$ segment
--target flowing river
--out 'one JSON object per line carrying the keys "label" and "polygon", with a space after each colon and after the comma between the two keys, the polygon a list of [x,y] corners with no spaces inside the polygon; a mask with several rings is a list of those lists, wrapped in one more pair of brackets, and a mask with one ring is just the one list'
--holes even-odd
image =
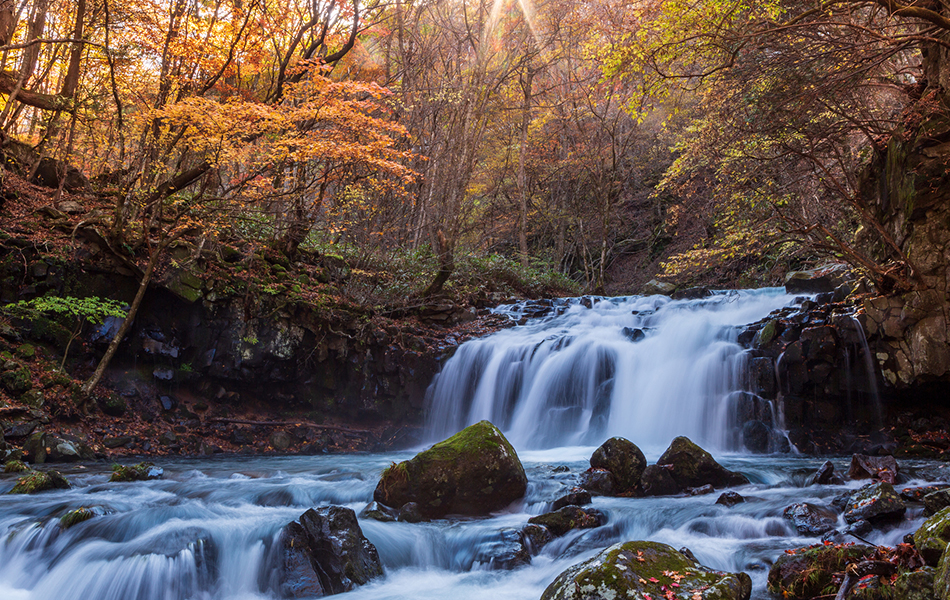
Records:
{"label": "flowing river", "polygon": [[[441,520],[417,524],[359,520],[365,535],[377,546],[386,576],[343,596],[350,599],[536,600],[560,572],[617,541],[652,540],[690,549],[701,563],[720,570],[749,572],[754,582],[753,597],[764,598],[767,568],[785,549],[819,542],[818,538],[801,537],[781,513],[790,504],[806,501],[821,505],[859,484],[805,486],[807,479],[825,459],[789,454],[751,457],[730,446],[729,417],[719,404],[744,383],[742,351],[735,341],[739,325],[755,321],[793,300],[774,291],[677,302],[652,297],[564,303],[550,316],[463,346],[433,385],[431,430],[437,439],[483,417],[495,420],[513,442],[529,476],[529,488],[524,500],[489,518]],[[0,600],[234,600],[274,598],[275,542],[282,527],[311,507],[335,503],[360,511],[370,502],[380,472],[392,462],[411,458],[413,451],[382,454],[161,460],[163,480],[108,484],[109,465],[91,464],[63,468],[73,488],[27,496],[0,496]],[[595,498],[592,506],[605,512],[609,522],[600,528],[572,532],[546,545],[527,567],[497,571],[493,560],[508,531],[518,529],[573,486],[596,446],[610,435],[622,435],[640,445],[652,464],[675,435],[685,434],[706,445],[723,465],[746,474],[753,483],[736,489],[748,500],[731,508],[715,504],[718,495],[647,498]],[[923,461],[901,461],[903,485],[950,479],[947,466]],[[869,542],[894,545],[923,521],[919,509],[910,508],[903,521],[865,536]],[[77,507],[93,507],[98,516],[64,530],[58,517]],[[12,488],[15,475],[0,475],[0,494]],[[833,459],[838,472],[847,472],[847,458]],[[508,307],[513,315],[525,307]]]}

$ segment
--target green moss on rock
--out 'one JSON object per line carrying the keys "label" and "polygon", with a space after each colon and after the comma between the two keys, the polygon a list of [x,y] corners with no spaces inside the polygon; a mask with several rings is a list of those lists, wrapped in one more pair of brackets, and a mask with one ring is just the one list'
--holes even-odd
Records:
{"label": "green moss on rock", "polygon": [[751,580],[747,574],[718,572],[704,567],[667,545],[654,542],[626,542],[611,546],[592,559],[569,568],[545,589],[540,600],[610,600],[625,598],[641,600],[671,598],[682,600],[697,598],[708,600],[747,600],[751,593]]}
{"label": "green moss on rock", "polygon": [[772,593],[784,598],[795,600],[805,600],[825,594],[834,594],[838,589],[833,583],[833,574],[844,570],[848,564],[859,561],[873,554],[874,548],[858,545],[833,545],[815,547],[784,554],[772,565],[768,577],[768,590]]}
{"label": "green moss on rock", "polygon": [[160,479],[163,475],[163,469],[156,467],[152,462],[144,462],[133,465],[113,465],[109,482],[122,482],[143,481],[155,479]]}
{"label": "green moss on rock", "polygon": [[950,507],[939,511],[923,523],[914,534],[914,542],[917,549],[927,564],[931,566],[937,566],[950,540]]}
{"label": "green moss on rock", "polygon": [[374,494],[374,499],[384,505],[396,508],[415,501],[426,518],[439,518],[449,514],[486,515],[492,511],[501,509],[524,495],[527,485],[526,475],[514,449],[497,428],[486,420],[468,428],[420,453],[410,460],[393,465],[383,472]]}
{"label": "green moss on rock", "polygon": [[30,470],[28,466],[24,462],[20,460],[11,460],[6,462],[4,466],[4,473],[15,473],[26,472]]}
{"label": "green moss on rock", "polygon": [[77,524],[93,518],[95,514],[92,510],[84,507],[79,508],[68,512],[61,517],[60,518],[60,524],[63,529],[67,529]]}
{"label": "green moss on rock", "polygon": [[70,487],[68,482],[64,476],[56,471],[32,471],[19,479],[9,494],[31,494],[52,489],[67,489]]}

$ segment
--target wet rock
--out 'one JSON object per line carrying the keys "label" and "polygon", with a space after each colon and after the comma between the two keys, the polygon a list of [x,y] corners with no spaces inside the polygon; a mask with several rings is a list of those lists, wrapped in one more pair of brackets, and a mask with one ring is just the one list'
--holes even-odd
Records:
{"label": "wet rock", "polygon": [[371,519],[382,522],[393,522],[397,520],[395,511],[374,501],[370,503],[360,512],[359,517],[366,519]]}
{"label": "wet rock", "polygon": [[782,514],[785,519],[791,521],[800,535],[811,536],[819,536],[828,531],[834,529],[837,522],[837,514],[827,509],[808,503],[796,503],[786,508]]}
{"label": "wet rock", "polygon": [[590,459],[591,468],[604,469],[611,473],[617,488],[616,492],[620,494],[634,490],[637,486],[643,472],[647,465],[645,457],[639,448],[630,441],[620,437],[614,437],[603,443],[593,454]]}
{"label": "wet rock", "polygon": [[591,468],[580,475],[579,486],[584,489],[595,495],[611,496],[615,494],[617,487],[612,473],[604,469]]}
{"label": "wet rock", "polygon": [[82,460],[91,460],[95,457],[91,449],[77,438],[67,438],[40,432],[31,435],[26,441],[23,446],[24,453],[29,456],[30,461],[35,464],[42,464],[46,462],[74,462]]}
{"label": "wet rock", "polygon": [[49,470],[51,471],[32,471],[17,480],[17,482],[9,493],[12,494],[30,494],[53,489],[68,489],[70,486],[65,477],[57,471]]}
{"label": "wet rock", "polygon": [[914,545],[926,563],[931,566],[937,566],[950,540],[950,508],[945,508],[929,518],[921,525],[914,534]]}
{"label": "wet rock", "polygon": [[575,488],[569,493],[557,499],[552,503],[551,510],[554,511],[558,510],[566,506],[582,506],[592,503],[592,498],[590,492],[579,488]]}
{"label": "wet rock", "polygon": [[728,491],[721,494],[715,504],[731,507],[741,503],[745,502],[745,498],[736,492],[732,491]]}
{"label": "wet rock", "polygon": [[308,510],[296,521],[286,526],[281,535],[282,560],[280,592],[282,596],[294,598],[320,596],[347,592],[384,574],[375,546],[364,537],[353,511],[345,507],[329,506]]}
{"label": "wet rock", "polygon": [[143,481],[161,479],[164,473],[163,469],[150,462],[143,462],[133,465],[124,466],[122,465],[114,465],[112,474],[109,480],[111,482],[124,482]]}
{"label": "wet rock", "polygon": [[63,529],[67,529],[92,518],[106,514],[106,510],[101,507],[82,507],[69,511],[60,517],[60,525]]}
{"label": "wet rock", "polygon": [[935,576],[934,569],[930,567],[924,567],[918,570],[905,572],[900,574],[894,584],[894,597],[903,600],[934,600],[935,580]]}
{"label": "wet rock", "polygon": [[19,460],[10,460],[5,463],[3,471],[5,473],[16,473],[27,472],[31,470],[26,464]]}
{"label": "wet rock", "polygon": [[119,436],[117,437],[104,437],[102,440],[102,444],[107,448],[112,449],[126,446],[134,441],[131,436]]}
{"label": "wet rock", "polygon": [[694,599],[747,600],[751,593],[751,580],[747,574],[718,572],[704,567],[667,545],[654,542],[626,542],[610,546],[594,558],[569,568],[545,589],[540,600],[611,600],[615,598],[646,598],[663,599],[668,591],[679,597],[674,590],[688,592]]}
{"label": "wet rock", "polygon": [[598,527],[606,523],[606,517],[601,511],[594,509],[585,509],[575,506],[567,506],[556,511],[547,513],[530,518],[528,524],[545,526],[555,537],[559,537],[574,529],[586,529]]}
{"label": "wet rock", "polygon": [[643,339],[647,336],[641,328],[635,328],[625,327],[621,330],[621,334],[632,342],[636,342]]}
{"label": "wet rock", "polygon": [[439,518],[448,514],[483,515],[504,508],[514,501],[523,497],[527,487],[527,479],[523,468],[513,448],[496,427],[487,421],[481,421],[408,460],[392,466],[384,471],[374,493],[374,499],[387,506],[400,507],[409,502],[417,502],[423,515],[429,518]]}
{"label": "wet rock", "polygon": [[831,461],[827,461],[807,480],[806,485],[841,485],[844,481],[842,477],[835,472],[834,466]]}
{"label": "wet rock", "polygon": [[909,502],[923,502],[924,497],[931,493],[946,489],[950,486],[943,484],[939,484],[937,485],[933,485],[913,487],[903,488],[900,493],[901,498]]}
{"label": "wet rock", "polygon": [[942,489],[930,493],[923,497],[923,501],[925,508],[925,515],[930,516],[949,506],[950,506],[950,489]]}
{"label": "wet rock", "polygon": [[895,483],[898,475],[898,466],[897,462],[893,456],[870,456],[859,454],[852,455],[852,460],[848,475],[849,479],[873,479],[892,484]]}
{"label": "wet rock", "polygon": [[702,486],[691,488],[687,488],[685,491],[688,496],[693,496],[706,495],[711,494],[715,492],[715,488],[711,484],[707,484]]}
{"label": "wet rock", "polygon": [[531,558],[529,553],[518,530],[510,529],[505,529],[498,532],[497,536],[479,543],[474,558],[474,565],[486,567],[490,570],[509,570],[530,564]]}
{"label": "wet rock", "polygon": [[710,454],[685,437],[677,437],[656,463],[661,466],[668,465],[670,474],[681,490],[691,487],[700,487],[707,484],[720,488],[735,486],[750,483],[744,475],[727,470],[714,460]]}
{"label": "wet rock", "polygon": [[548,543],[555,538],[548,528],[541,525],[529,524],[522,528],[521,533],[525,546],[529,553],[536,554]]}
{"label": "wet rock", "polygon": [[418,523],[428,520],[418,503],[414,502],[408,502],[398,509],[397,514],[397,522]]}
{"label": "wet rock", "polygon": [[741,433],[743,445],[751,452],[756,453],[765,453],[769,451],[771,433],[771,429],[763,421],[754,420],[746,422],[743,426]]}
{"label": "wet rock", "polygon": [[782,554],[771,567],[768,577],[768,591],[777,596],[794,600],[806,600],[825,594],[834,594],[838,589],[833,583],[833,574],[844,570],[850,563],[857,562],[873,554],[874,548],[861,545],[834,547],[833,545],[799,550],[792,554]]}
{"label": "wet rock", "polygon": [[650,465],[644,471],[641,477],[641,489],[643,494],[647,496],[659,496],[674,495],[679,493],[681,489],[672,476],[669,468],[659,465]]}
{"label": "wet rock", "polygon": [[890,483],[879,483],[866,486],[851,494],[846,505],[845,520],[849,523],[853,523],[859,520],[867,520],[873,522],[901,518],[906,510],[906,506]]}
{"label": "wet rock", "polygon": [[675,300],[694,300],[706,298],[712,296],[713,292],[709,288],[702,286],[694,287],[678,289],[670,296]]}

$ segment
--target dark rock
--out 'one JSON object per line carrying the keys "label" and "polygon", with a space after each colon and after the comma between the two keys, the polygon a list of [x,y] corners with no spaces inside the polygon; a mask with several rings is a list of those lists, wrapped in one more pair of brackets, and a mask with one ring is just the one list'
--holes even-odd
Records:
{"label": "dark rock", "polygon": [[536,554],[548,543],[555,538],[548,528],[541,525],[529,524],[522,528],[521,533],[526,549],[532,554]]}
{"label": "dark rock", "polygon": [[714,486],[707,484],[702,486],[691,488],[687,488],[685,491],[688,496],[692,496],[707,495],[715,492]]}
{"label": "dark rock", "polygon": [[925,515],[930,516],[949,506],[950,506],[950,489],[944,489],[935,491],[924,496],[923,501],[925,508]]}
{"label": "dark rock", "polygon": [[163,469],[150,462],[143,462],[133,465],[124,466],[122,465],[114,465],[112,473],[109,480],[111,482],[124,482],[143,481],[161,479],[164,473]]}
{"label": "dark rock", "polygon": [[745,499],[739,493],[732,491],[728,491],[721,494],[719,498],[717,499],[716,504],[723,505],[729,507],[735,506],[737,504],[745,502]]}
{"label": "dark rock", "polygon": [[[708,569],[667,545],[654,542],[626,542],[610,546],[592,559],[571,567],[562,573],[543,592],[541,600],[610,600],[616,598],[646,598],[663,599],[668,589],[691,590],[694,600],[748,600],[751,593],[751,579],[745,573],[725,573]],[[676,574],[677,580],[671,578],[670,573]]]}
{"label": "dark rock", "polygon": [[491,570],[509,570],[530,564],[531,560],[530,555],[518,530],[510,529],[505,529],[498,532],[497,536],[479,543],[474,558],[474,565],[486,567]]}
{"label": "dark rock", "polygon": [[675,300],[694,300],[706,298],[712,296],[713,292],[707,287],[692,287],[690,288],[678,289],[670,296]]}
{"label": "dark rock", "polygon": [[645,338],[646,336],[643,330],[639,328],[624,327],[621,331],[621,334],[632,342],[636,342],[641,340]]}
{"label": "dark rock", "polygon": [[91,449],[77,438],[67,439],[47,433],[38,432],[30,435],[23,446],[24,453],[28,455],[31,462],[35,464],[41,464],[47,462],[74,462],[82,460],[90,460],[95,457]]}
{"label": "dark rock", "polygon": [[797,503],[786,508],[783,513],[783,517],[792,522],[799,534],[807,536],[818,536],[834,528],[837,521],[837,514],[827,509],[808,503]]}
{"label": "dark rock", "polygon": [[748,450],[754,453],[765,453],[769,451],[770,440],[771,436],[771,430],[763,421],[754,420],[746,422],[743,426],[741,433],[743,444]]}
{"label": "dark rock", "polygon": [[850,495],[846,506],[845,519],[848,523],[853,523],[859,520],[867,520],[873,522],[883,520],[888,520],[900,518],[906,510],[906,506],[891,484],[887,483],[869,484]]}
{"label": "dark rock", "polygon": [[254,443],[254,437],[245,429],[241,428],[237,428],[230,434],[230,442],[236,445],[250,445]]}
{"label": "dark rock", "polygon": [[585,529],[598,527],[606,523],[606,516],[597,509],[585,509],[575,506],[567,506],[556,511],[547,513],[530,518],[528,524],[545,526],[555,537],[559,537],[574,529]]}
{"label": "dark rock", "polygon": [[371,519],[382,522],[393,522],[397,520],[396,512],[389,508],[382,505],[374,501],[370,503],[360,512],[359,517]]}
{"label": "dark rock", "polygon": [[293,437],[288,433],[284,431],[276,431],[269,438],[270,445],[277,450],[285,451],[294,445],[295,441]]}
{"label": "dark rock", "polygon": [[133,438],[129,436],[120,436],[118,437],[104,437],[102,440],[102,444],[107,448],[112,449],[116,448],[123,447],[133,442]]}
{"label": "dark rock", "polygon": [[834,574],[843,571],[850,564],[869,557],[874,552],[874,548],[860,545],[836,547],[832,545],[801,550],[793,554],[782,554],[771,567],[768,577],[768,591],[777,596],[794,600],[807,600],[826,593],[826,589],[832,584]]}
{"label": "dark rock", "polygon": [[931,566],[937,566],[950,542],[950,508],[945,508],[929,518],[921,525],[914,534],[915,547],[926,563]]}
{"label": "dark rock", "polygon": [[398,509],[397,516],[397,520],[401,522],[414,523],[419,523],[427,520],[426,516],[417,502],[407,502]]}
{"label": "dark rock", "polygon": [[682,489],[675,481],[670,473],[670,469],[659,465],[650,465],[644,471],[641,477],[641,488],[644,495],[649,496],[662,496],[678,494]]}
{"label": "dark rock", "polygon": [[750,360],[749,369],[749,373],[752,385],[752,389],[757,395],[765,397],[773,397],[777,390],[775,368],[772,359],[768,357],[755,357]]}
{"label": "dark rock", "polygon": [[647,465],[645,457],[638,447],[630,441],[620,437],[614,437],[603,443],[593,454],[590,459],[591,468],[604,469],[612,473],[617,489],[617,493],[629,492],[636,488],[643,472]]}
{"label": "dark rock", "polygon": [[558,510],[566,506],[582,506],[592,503],[591,493],[580,488],[576,488],[569,493],[557,499],[552,503],[551,510],[554,511]]}
{"label": "dark rock", "polygon": [[909,502],[923,502],[924,497],[934,492],[950,488],[950,486],[943,484],[933,485],[903,488],[900,493],[901,498]]}
{"label": "dark rock", "polygon": [[178,436],[172,431],[164,431],[159,437],[159,442],[164,445],[169,446],[178,443]]}
{"label": "dark rock", "polygon": [[3,430],[3,436],[6,438],[20,438],[29,436],[34,431],[38,425],[36,421],[30,421],[23,423],[16,423]]}
{"label": "dark rock", "polygon": [[485,515],[505,507],[524,496],[527,486],[526,475],[514,449],[495,426],[486,421],[482,421],[435,445],[411,459],[392,466],[384,471],[374,493],[375,500],[388,506],[400,507],[409,502],[417,502],[422,513],[429,518],[439,518],[448,514]]}
{"label": "dark rock", "polygon": [[161,396],[159,400],[165,412],[174,410],[177,406],[177,402],[173,398],[169,396]]}
{"label": "dark rock", "polygon": [[720,488],[746,484],[750,482],[745,476],[728,470],[715,461],[711,455],[685,437],[676,437],[657,462],[657,465],[666,465],[670,467],[669,473],[681,490],[690,487],[700,487],[707,484]]}
{"label": "dark rock", "polygon": [[791,272],[786,275],[785,286],[787,294],[815,294],[832,292],[846,280],[849,267],[841,264],[822,266],[813,270]]}
{"label": "dark rock", "polygon": [[831,461],[827,461],[807,480],[806,485],[841,485],[844,481],[842,477],[835,472],[834,466]]}
{"label": "dark rock", "polygon": [[898,474],[898,464],[893,456],[869,456],[858,454],[852,455],[852,460],[848,475],[849,479],[873,479],[892,484],[896,482]]}
{"label": "dark rock", "polygon": [[296,521],[286,526],[281,536],[282,562],[280,591],[282,596],[295,598],[328,595],[346,592],[383,575],[383,571],[376,548],[363,535],[354,512],[346,507],[329,506],[308,510]]}
{"label": "dark rock", "polygon": [[591,468],[580,475],[579,486],[584,489],[595,495],[611,496],[615,494],[617,488],[613,474],[605,469],[601,469]]}
{"label": "dark rock", "polygon": [[935,596],[935,574],[933,569],[929,567],[924,567],[922,569],[900,573],[894,583],[893,590],[893,597],[902,600],[933,600]]}

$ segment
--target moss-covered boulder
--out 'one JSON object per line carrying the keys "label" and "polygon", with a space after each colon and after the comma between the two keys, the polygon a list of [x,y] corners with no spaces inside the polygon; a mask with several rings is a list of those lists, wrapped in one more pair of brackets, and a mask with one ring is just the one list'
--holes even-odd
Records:
{"label": "moss-covered boulder", "polygon": [[694,487],[700,487],[707,484],[717,488],[736,486],[749,483],[748,479],[743,475],[724,468],[707,452],[685,437],[677,437],[656,463],[660,466],[667,466],[669,474],[681,490]]}
{"label": "moss-covered boulder", "polygon": [[144,462],[133,465],[113,465],[112,472],[109,482],[122,482],[143,481],[161,479],[164,473],[163,469],[150,462]]}
{"label": "moss-covered boulder", "polygon": [[906,510],[906,505],[890,483],[879,483],[865,486],[855,492],[849,497],[844,518],[849,523],[854,523],[860,520],[875,521],[893,520],[901,518]]}
{"label": "moss-covered boulder", "polygon": [[9,494],[30,494],[53,489],[68,489],[70,486],[65,477],[57,471],[32,471],[19,479]]}
{"label": "moss-covered boulder", "polygon": [[555,511],[536,516],[529,519],[529,524],[545,526],[555,537],[561,536],[572,530],[579,529],[586,529],[598,527],[606,523],[606,517],[601,511],[594,509],[586,509],[576,506],[566,506]]}
{"label": "moss-covered boulder", "polygon": [[393,465],[384,471],[374,493],[374,499],[384,505],[397,508],[416,501],[422,514],[429,518],[439,518],[449,514],[482,515],[498,510],[523,497],[527,487],[527,479],[522,465],[513,448],[498,429],[487,421],[482,421],[431,447],[409,460]]}
{"label": "moss-covered boulder", "polygon": [[591,468],[604,469],[610,472],[613,477],[617,493],[621,494],[633,491],[638,485],[642,474],[647,465],[643,452],[634,444],[625,438],[615,437],[608,440],[598,448],[594,452],[590,459]]}
{"label": "moss-covered boulder", "polygon": [[768,575],[768,591],[782,598],[804,600],[827,594],[834,595],[838,588],[833,582],[834,574],[845,570],[848,564],[859,561],[873,554],[874,548],[858,545],[825,545],[804,549],[788,551],[773,564]]}
{"label": "moss-covered boulder", "polygon": [[354,510],[339,506],[329,506],[307,510],[298,520],[287,525],[281,534],[280,596],[284,598],[311,597],[343,593],[383,575],[383,570],[375,546],[365,538],[360,528]]}
{"label": "moss-covered boulder", "polygon": [[930,567],[924,567],[918,570],[905,572],[900,574],[894,584],[894,592],[893,597],[902,600],[934,600],[935,594],[935,578],[934,569]]}
{"label": "moss-covered boulder", "polygon": [[29,436],[23,445],[23,452],[33,464],[42,464],[48,462],[74,462],[82,460],[91,460],[95,457],[92,449],[86,444],[74,436],[61,436],[40,432],[36,432]]}
{"label": "moss-covered boulder", "polygon": [[569,568],[547,587],[540,600],[612,600],[619,598],[638,600],[673,598],[680,600],[704,599],[729,600],[747,600],[751,593],[751,580],[747,574],[718,572],[704,567],[667,545],[654,542],[626,542],[611,546],[592,559]]}
{"label": "moss-covered boulder", "polygon": [[3,473],[18,473],[30,471],[30,469],[23,461],[17,460],[10,460],[5,463]]}
{"label": "moss-covered boulder", "polygon": [[67,529],[81,523],[91,519],[95,517],[104,515],[106,511],[101,507],[81,507],[67,512],[60,517],[60,525],[63,529]]}
{"label": "moss-covered boulder", "polygon": [[926,563],[931,566],[937,566],[950,540],[950,507],[941,510],[926,520],[914,534],[914,544]]}

